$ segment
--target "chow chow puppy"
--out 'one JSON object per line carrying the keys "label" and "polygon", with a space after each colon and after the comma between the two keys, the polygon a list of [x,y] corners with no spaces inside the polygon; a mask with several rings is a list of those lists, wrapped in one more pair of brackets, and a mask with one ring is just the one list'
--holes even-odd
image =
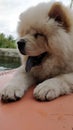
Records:
{"label": "chow chow puppy", "polygon": [[69,94],[73,92],[73,14],[71,10],[60,3],[58,2],[54,2],[56,3],[42,3],[36,6],[31,8],[24,12],[20,15],[20,19],[18,24],[18,28],[17,30],[19,35],[19,39],[17,43],[18,45],[19,50],[21,54],[22,61],[22,65],[17,71],[12,80],[5,86],[1,92],[1,100],[4,102],[15,101],[19,99],[24,95],[26,91],[30,86],[34,85],[36,86],[33,93],[34,98],[41,101],[49,101],[54,99],[62,95],[64,95]]}

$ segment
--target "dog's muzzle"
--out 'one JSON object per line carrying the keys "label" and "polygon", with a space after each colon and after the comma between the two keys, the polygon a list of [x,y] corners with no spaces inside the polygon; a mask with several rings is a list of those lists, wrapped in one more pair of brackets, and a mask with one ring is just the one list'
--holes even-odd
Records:
{"label": "dog's muzzle", "polygon": [[[47,54],[47,52],[45,52],[37,56],[28,56],[28,58],[26,62],[26,67],[25,68],[26,72],[30,72],[31,68],[37,66],[41,64],[44,58]],[[21,54],[26,55],[25,48],[26,41],[24,39],[20,39],[17,43],[18,44],[18,48]]]}
{"label": "dog's muzzle", "polygon": [[17,42],[18,48],[21,54],[25,55],[25,47],[26,41],[23,39],[21,39]]}

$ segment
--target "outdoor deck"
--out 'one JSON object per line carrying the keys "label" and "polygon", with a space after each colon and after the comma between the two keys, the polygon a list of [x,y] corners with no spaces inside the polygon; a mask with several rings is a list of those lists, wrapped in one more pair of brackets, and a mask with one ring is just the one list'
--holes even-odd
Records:
{"label": "outdoor deck", "polygon": [[[36,101],[33,97],[33,86],[25,95],[21,100],[13,103],[7,104],[0,103],[0,130],[73,130],[73,94],[67,96],[63,96],[57,99],[50,102],[40,102]],[[10,71],[0,72],[0,87],[3,87],[12,77],[15,71],[16,70],[14,70]]]}

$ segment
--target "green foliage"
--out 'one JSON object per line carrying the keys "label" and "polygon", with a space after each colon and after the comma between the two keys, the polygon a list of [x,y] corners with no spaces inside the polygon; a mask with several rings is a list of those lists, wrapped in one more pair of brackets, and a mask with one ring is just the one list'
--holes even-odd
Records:
{"label": "green foliage", "polygon": [[73,0],[71,0],[70,4],[70,8],[72,8],[73,4]]}
{"label": "green foliage", "polygon": [[2,33],[0,35],[0,48],[16,48],[16,42],[13,37],[14,36],[10,35],[7,37]]}

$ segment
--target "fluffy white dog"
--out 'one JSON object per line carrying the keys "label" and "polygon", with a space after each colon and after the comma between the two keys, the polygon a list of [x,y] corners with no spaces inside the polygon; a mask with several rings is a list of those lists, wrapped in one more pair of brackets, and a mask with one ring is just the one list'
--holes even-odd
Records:
{"label": "fluffy white dog", "polygon": [[5,86],[1,92],[1,99],[3,102],[16,101],[16,100],[21,98],[25,93],[25,92],[31,85],[35,84],[35,88],[33,94],[35,98],[42,101],[51,100],[52,100],[60,96],[65,94],[69,94],[73,92],[73,14],[70,9],[69,9],[60,3],[56,2],[52,4],[46,3],[42,3],[36,6],[31,8],[24,12],[20,15],[20,20],[18,24],[18,27],[19,41],[17,42],[19,50],[21,54],[22,61],[22,65],[17,71],[12,80]]}

